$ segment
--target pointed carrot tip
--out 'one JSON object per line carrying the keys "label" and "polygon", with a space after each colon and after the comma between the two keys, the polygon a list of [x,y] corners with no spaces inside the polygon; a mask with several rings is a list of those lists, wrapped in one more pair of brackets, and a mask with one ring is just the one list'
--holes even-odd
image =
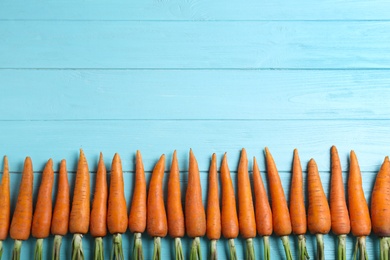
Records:
{"label": "pointed carrot tip", "polygon": [[257,165],[257,161],[255,156],[253,156],[253,164],[254,166]]}
{"label": "pointed carrot tip", "polygon": [[216,160],[216,153],[213,153],[212,156],[212,160]]}
{"label": "pointed carrot tip", "polygon": [[51,159],[50,157],[47,163],[48,164],[52,165],[53,163],[52,157]]}
{"label": "pointed carrot tip", "polygon": [[386,156],[384,160],[386,162],[390,161],[389,160],[389,156]]}
{"label": "pointed carrot tip", "polygon": [[3,158],[4,164],[8,164],[8,157],[5,155]]}
{"label": "pointed carrot tip", "polygon": [[173,153],[173,158],[176,158],[177,156],[177,151],[175,149]]}
{"label": "pointed carrot tip", "polygon": [[25,163],[31,163],[32,162],[31,157],[27,156],[25,159]]}

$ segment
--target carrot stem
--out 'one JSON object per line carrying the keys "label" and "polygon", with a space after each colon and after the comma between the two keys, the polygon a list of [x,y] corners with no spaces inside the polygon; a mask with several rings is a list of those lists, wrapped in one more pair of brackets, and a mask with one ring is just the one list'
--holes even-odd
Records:
{"label": "carrot stem", "polygon": [[252,238],[248,238],[247,240],[246,238],[246,258],[244,259],[251,260],[255,260],[255,254],[253,242]]}
{"label": "carrot stem", "polygon": [[154,237],[154,247],[153,258],[151,259],[156,260],[160,260],[161,258],[161,237]]}
{"label": "carrot stem", "polygon": [[11,259],[14,260],[20,260],[21,248],[22,244],[22,240],[15,240]]}
{"label": "carrot stem", "polygon": [[346,260],[346,235],[339,235],[338,238],[339,242],[338,243],[337,259],[340,260]]}
{"label": "carrot stem", "polygon": [[292,255],[290,247],[289,240],[288,236],[281,236],[282,243],[285,251],[286,259],[289,260],[293,260]]}
{"label": "carrot stem", "polygon": [[142,244],[141,233],[137,233],[139,232],[135,233],[134,234],[134,240],[133,255],[133,259],[136,260],[143,260],[144,258],[142,247]]}
{"label": "carrot stem", "polygon": [[211,240],[210,256],[210,260],[217,260],[217,240]]}
{"label": "carrot stem", "polygon": [[184,257],[182,247],[181,239],[178,237],[176,237],[175,240],[175,259],[178,260],[184,260]]}
{"label": "carrot stem", "polygon": [[228,241],[230,253],[230,258],[231,260],[235,260],[237,259],[236,248],[234,243],[234,239],[229,239]]}
{"label": "carrot stem", "polygon": [[190,256],[190,260],[200,260],[202,259],[201,252],[200,243],[200,239],[199,237],[195,237],[193,240],[191,248]]}
{"label": "carrot stem", "polygon": [[269,236],[263,236],[264,252],[264,260],[270,260],[270,247]]}
{"label": "carrot stem", "polygon": [[323,234],[316,234],[317,246],[317,255],[316,259],[319,260],[323,260],[325,259],[324,250]]}
{"label": "carrot stem", "polygon": [[104,258],[103,241],[102,237],[96,237],[95,240],[95,245],[94,256],[94,260],[103,260]]}
{"label": "carrot stem", "polygon": [[62,241],[62,236],[60,235],[55,235],[54,239],[53,248],[52,260],[59,260],[60,258],[60,252]]}
{"label": "carrot stem", "polygon": [[389,258],[389,250],[390,238],[388,237],[381,237],[380,240],[380,260],[388,260]]}
{"label": "carrot stem", "polygon": [[34,254],[34,260],[40,260],[42,259],[43,243],[43,239],[37,239],[36,242]]}
{"label": "carrot stem", "polygon": [[353,257],[353,259],[356,260],[359,254],[359,260],[368,260],[368,257],[366,249],[366,237],[364,236],[360,236],[362,237],[358,237],[356,243],[354,252]]}
{"label": "carrot stem", "polygon": [[307,249],[306,244],[306,240],[304,235],[298,235],[298,259],[301,260],[305,260],[310,259]]}
{"label": "carrot stem", "polygon": [[3,245],[1,239],[0,241],[0,260],[2,259],[3,249]]}
{"label": "carrot stem", "polygon": [[84,235],[77,233],[75,233],[73,237],[72,244],[72,253],[71,251],[72,260],[84,260],[84,255],[82,245],[82,236]]}
{"label": "carrot stem", "polygon": [[111,256],[110,259],[113,260],[124,260],[123,250],[122,245],[122,238],[120,233],[117,233],[113,235],[113,247],[111,252]]}

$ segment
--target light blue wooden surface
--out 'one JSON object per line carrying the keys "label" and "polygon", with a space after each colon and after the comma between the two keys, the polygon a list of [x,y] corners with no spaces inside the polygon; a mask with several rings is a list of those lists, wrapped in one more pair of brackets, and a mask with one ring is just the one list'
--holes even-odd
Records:
{"label": "light blue wooden surface", "polygon": [[[351,148],[356,151],[362,171],[365,194],[369,202],[375,176],[390,147],[389,63],[390,59],[390,5],[388,1],[345,1],[331,0],[316,2],[301,0],[292,2],[233,1],[176,0],[168,1],[50,1],[0,0],[0,153],[8,155],[10,161],[12,206],[16,200],[24,157],[32,156],[35,175],[34,190],[36,195],[42,170],[48,158],[54,158],[56,172],[61,159],[67,159],[70,180],[73,185],[79,147],[84,149],[92,172],[92,186],[99,152],[103,151],[108,169],[114,152],[119,152],[122,158],[126,187],[126,199],[129,206],[132,197],[135,150],[142,150],[148,180],[155,162],[163,152],[170,163],[173,150],[177,149],[181,171],[183,198],[187,180],[188,150],[192,147],[199,162],[204,202],[207,194],[207,173],[211,155],[214,151],[220,159],[227,151],[232,175],[235,181],[240,148],[245,147],[250,157],[257,156],[264,178],[265,172],[263,149],[267,145],[273,154],[288,198],[293,148],[299,149],[304,171],[309,158],[316,158],[325,190],[329,194],[330,168],[329,148],[334,144],[338,147],[346,181],[348,166],[348,155]],[[335,259],[336,237],[332,234],[325,236],[326,259]],[[378,239],[372,234],[366,242],[370,259],[378,258]],[[283,248],[278,238],[272,236],[271,245],[273,259],[283,258]],[[167,238],[163,240],[164,260],[173,256],[173,239]],[[147,260],[151,258],[153,241],[145,234],[143,242]],[[33,251],[34,238],[24,244],[22,257],[27,260]],[[124,236],[124,253],[129,257],[132,244],[132,236],[128,231]],[[221,259],[226,259],[228,251],[226,240],[222,239],[217,246]],[[87,256],[91,255],[93,240],[88,234],[83,241]],[[69,259],[71,235],[64,240],[62,255]],[[314,258],[314,236],[307,234],[309,255]],[[255,240],[257,258],[262,259],[262,242],[258,236]],[[12,242],[9,238],[5,243],[4,259],[9,259]],[[236,241],[239,259],[244,259],[243,240]],[[45,243],[46,259],[50,258],[52,240],[51,236]],[[347,242],[349,259],[355,241],[349,236]],[[109,255],[111,239],[110,235],[105,240],[106,257]],[[208,251],[208,242],[205,237],[202,241],[203,257]],[[188,237],[183,242],[186,257],[191,242]],[[295,256],[296,240],[292,235],[290,239]]]}

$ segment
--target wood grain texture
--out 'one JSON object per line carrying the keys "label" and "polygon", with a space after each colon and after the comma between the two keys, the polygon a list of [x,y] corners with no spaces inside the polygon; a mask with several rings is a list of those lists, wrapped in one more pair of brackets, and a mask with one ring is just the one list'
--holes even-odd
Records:
{"label": "wood grain texture", "polygon": [[123,68],[132,69],[147,68],[170,69],[174,68],[191,69],[300,69],[350,69],[375,68],[388,69],[390,62],[390,22],[383,21],[371,22],[318,22],[312,21],[282,22],[278,21],[256,22],[251,21],[243,22],[148,22],[102,21],[77,22],[72,21],[1,21],[0,34],[5,40],[0,42],[2,53],[0,57],[0,68],[107,68],[114,69]]}

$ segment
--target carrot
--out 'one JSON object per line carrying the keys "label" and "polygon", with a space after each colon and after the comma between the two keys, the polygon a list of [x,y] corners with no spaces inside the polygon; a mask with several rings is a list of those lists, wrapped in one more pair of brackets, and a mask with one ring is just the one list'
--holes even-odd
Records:
{"label": "carrot", "polygon": [[3,250],[2,241],[6,239],[8,235],[10,223],[10,216],[11,212],[10,205],[10,180],[9,171],[8,160],[7,156],[4,156],[4,160],[2,180],[0,186],[0,260],[2,257]]}
{"label": "carrot", "polygon": [[255,255],[253,243],[253,238],[256,237],[256,226],[255,215],[252,196],[251,185],[249,177],[248,168],[248,161],[246,151],[243,147],[241,154],[238,169],[238,208],[239,230],[241,235],[246,241],[246,259],[255,260]]}
{"label": "carrot", "polygon": [[264,250],[264,258],[262,259],[269,260],[270,258],[270,250],[269,237],[273,233],[272,215],[271,208],[268,199],[267,193],[264,186],[260,173],[256,158],[254,156],[253,161],[253,182],[255,198],[255,213],[257,232],[259,235],[263,236]]}
{"label": "carrot", "polygon": [[127,209],[125,197],[124,192],[124,186],[123,173],[122,169],[121,160],[118,153],[116,153],[113,158],[110,179],[110,185],[108,201],[107,218],[107,226],[110,233],[113,234],[113,246],[111,255],[111,259],[124,259],[122,245],[122,241],[121,234],[125,233],[127,229],[128,225]]}
{"label": "carrot", "polygon": [[11,238],[15,240],[15,242],[12,254],[12,259],[20,259],[20,255],[21,251],[22,241],[28,239],[30,235],[32,221],[33,209],[33,173],[32,162],[30,157],[26,157],[23,170],[22,179],[20,185],[18,198],[12,219],[10,230],[10,234]]}
{"label": "carrot", "polygon": [[351,230],[353,235],[357,237],[357,242],[355,247],[354,260],[359,252],[360,259],[368,259],[365,243],[365,238],[370,234],[371,230],[371,222],[368,205],[367,204],[362,186],[362,179],[361,174],[356,155],[353,150],[350,153],[350,168],[348,182],[348,204],[350,211],[349,211],[351,223]]}
{"label": "carrot", "polygon": [[157,260],[161,259],[161,237],[165,237],[167,235],[168,229],[167,219],[163,195],[163,181],[165,166],[165,155],[163,154],[158,161],[155,166],[153,170],[149,186],[148,196],[147,203],[147,231],[150,236],[154,237],[154,248],[153,259]]}
{"label": "carrot", "polygon": [[331,219],[330,210],[326,196],[323,189],[317,166],[315,160],[311,159],[308,164],[308,200],[309,198],[308,215],[307,219],[308,221],[308,228],[311,234],[316,234],[317,244],[317,259],[324,260],[324,253],[323,234],[327,234],[330,230],[331,226]]}
{"label": "carrot", "polygon": [[219,201],[218,185],[217,160],[215,152],[212,156],[211,163],[209,171],[209,177],[208,179],[209,183],[208,190],[207,211],[206,232],[207,236],[211,241],[210,260],[217,260],[217,240],[219,240],[221,235],[221,217]]}
{"label": "carrot", "polygon": [[206,231],[206,218],[205,211],[202,200],[202,192],[199,173],[198,164],[194,155],[191,148],[190,150],[189,157],[188,182],[187,186],[185,204],[185,224],[188,236],[194,238],[191,249],[190,259],[201,259],[200,239],[198,238],[205,235]]}
{"label": "carrot", "polygon": [[236,205],[235,195],[229,168],[228,167],[227,156],[225,152],[222,162],[220,173],[221,180],[222,194],[221,226],[223,236],[228,239],[230,252],[230,259],[237,259],[236,251],[234,243],[234,238],[238,237],[239,231],[239,226]]}
{"label": "carrot", "polygon": [[48,237],[50,233],[51,220],[52,216],[52,191],[54,179],[53,163],[51,158],[49,159],[43,171],[42,176],[42,180],[39,188],[38,195],[32,222],[32,236],[37,238],[34,255],[34,259],[42,259],[43,243],[43,239]]}
{"label": "carrot", "polygon": [[185,225],[183,209],[181,199],[180,178],[179,174],[180,174],[177,157],[176,151],[174,151],[172,161],[170,173],[168,183],[167,207],[168,232],[171,237],[175,238],[175,259],[180,260],[184,259],[181,242],[180,238],[185,235]]}
{"label": "carrot", "polygon": [[141,235],[146,229],[147,211],[147,190],[144,169],[141,153],[137,149],[136,156],[136,161],[135,182],[133,196],[130,210],[128,223],[130,231],[134,234],[133,259],[140,260],[144,259],[144,255],[143,255]]}
{"label": "carrot", "polygon": [[107,175],[102,153],[100,153],[97,172],[96,175],[94,195],[90,217],[90,231],[91,235],[95,238],[95,242],[94,259],[104,259],[103,242],[103,238],[107,233],[107,199],[108,195],[107,182]]}
{"label": "carrot", "polygon": [[346,236],[350,231],[350,222],[349,215],[346,203],[343,180],[342,179],[342,171],[339,157],[338,152],[335,146],[332,146],[331,151],[331,177],[330,200],[331,226],[332,232],[337,235],[339,240],[338,245],[338,251],[337,255],[339,260],[346,260]]}
{"label": "carrot", "polygon": [[389,253],[390,243],[390,209],[390,163],[389,158],[390,157],[386,156],[377,175],[372,193],[371,200],[371,218],[373,231],[376,235],[380,237],[380,259],[382,260],[389,259],[390,255]]}
{"label": "carrot", "polygon": [[266,146],[265,150],[265,154],[267,169],[267,173],[269,186],[271,197],[271,202],[273,222],[273,230],[276,235],[280,236],[285,250],[286,258],[288,259],[292,259],[292,255],[290,249],[288,235],[291,235],[292,229],[289,211],[287,203],[281,182],[277,168],[273,158],[268,148]]}
{"label": "carrot", "polygon": [[69,216],[70,208],[70,192],[67,173],[66,166],[66,161],[62,160],[60,164],[58,187],[57,188],[57,196],[54,209],[53,211],[51,227],[51,234],[55,235],[54,239],[52,259],[55,260],[60,260],[60,251],[62,240],[62,236],[66,235],[68,231]]}
{"label": "carrot", "polygon": [[70,214],[69,225],[69,231],[74,234],[72,245],[72,260],[77,259],[84,259],[84,255],[82,247],[82,236],[88,232],[90,219],[90,177],[89,173],[88,164],[82,149],[80,149],[80,155],[77,168],[75,184],[73,196],[72,206]]}
{"label": "carrot", "polygon": [[307,251],[306,244],[305,234],[307,230],[307,226],[306,213],[304,199],[303,182],[302,169],[299,157],[298,150],[294,149],[293,165],[292,174],[292,178],[290,192],[290,215],[292,227],[292,232],[298,236],[298,258],[301,260],[310,259]]}

